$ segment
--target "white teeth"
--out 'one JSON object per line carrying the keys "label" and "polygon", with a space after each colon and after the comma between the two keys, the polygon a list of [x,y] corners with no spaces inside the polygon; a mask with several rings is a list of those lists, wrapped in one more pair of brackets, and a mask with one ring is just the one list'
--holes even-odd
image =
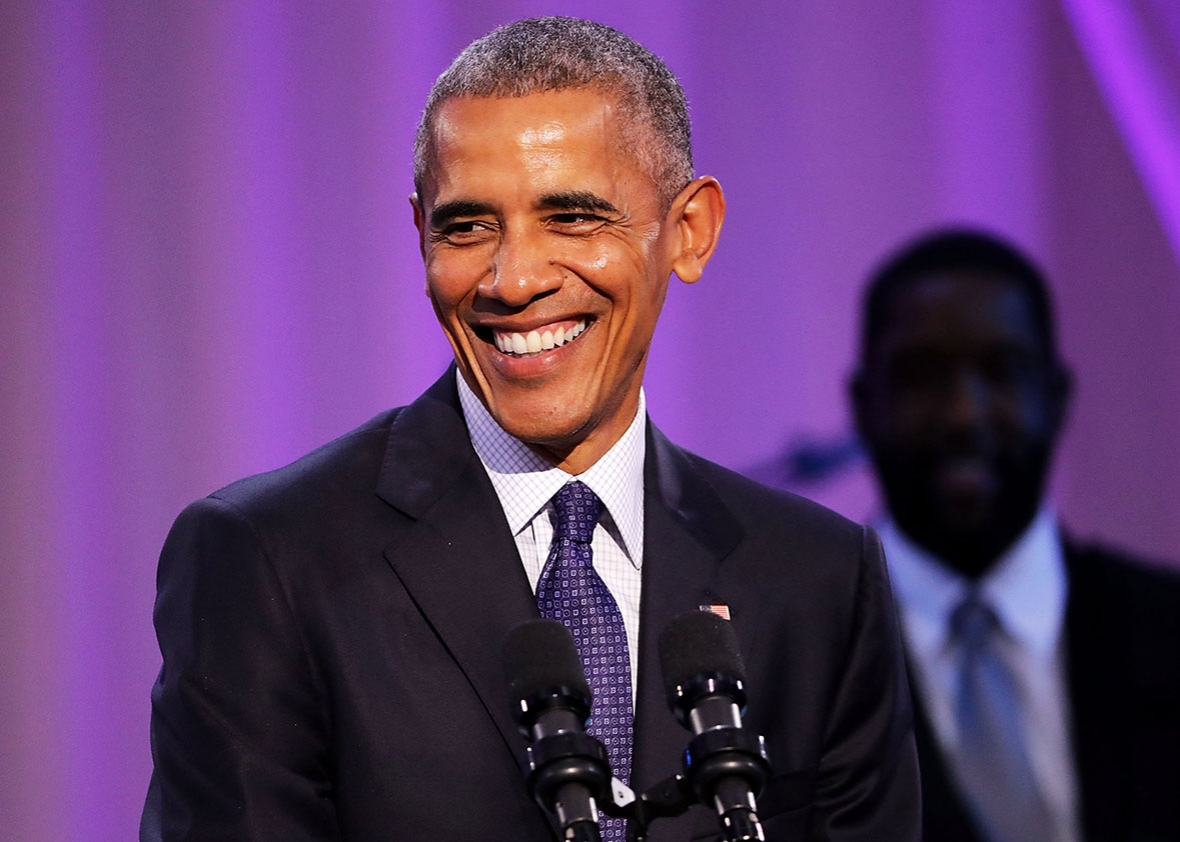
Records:
{"label": "white teeth", "polygon": [[567,329],[545,329],[541,331],[533,330],[526,334],[493,332],[493,341],[498,350],[504,353],[520,355],[536,353],[566,344],[581,334],[587,327],[587,321],[582,321]]}

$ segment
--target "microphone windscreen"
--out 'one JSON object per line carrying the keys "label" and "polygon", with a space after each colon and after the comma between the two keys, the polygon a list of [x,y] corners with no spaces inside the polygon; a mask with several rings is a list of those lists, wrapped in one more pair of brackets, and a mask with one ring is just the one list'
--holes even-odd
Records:
{"label": "microphone windscreen", "polygon": [[736,635],[730,623],[713,613],[699,610],[684,613],[671,620],[661,633],[658,647],[666,693],[671,697],[675,695],[677,687],[704,673],[723,673],[745,682],[745,672]]}
{"label": "microphone windscreen", "polygon": [[558,688],[569,688],[582,694],[589,700],[592,696],[576,646],[568,629],[560,621],[542,619],[527,622],[513,629],[508,636],[503,647],[502,658],[504,673],[514,700],[527,699],[536,695],[548,693]]}

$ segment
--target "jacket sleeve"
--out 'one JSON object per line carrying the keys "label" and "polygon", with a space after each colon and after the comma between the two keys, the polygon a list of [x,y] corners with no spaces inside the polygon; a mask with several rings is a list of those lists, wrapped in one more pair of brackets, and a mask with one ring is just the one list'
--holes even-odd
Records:
{"label": "jacket sleeve", "polygon": [[303,637],[264,540],[242,513],[223,500],[209,497],[188,507],[175,522],[160,557],[154,618],[163,664],[152,693],[151,738],[154,768],[140,830],[140,842],[265,842],[332,842],[340,838],[333,802],[327,706]]}
{"label": "jacket sleeve", "polygon": [[837,839],[841,842],[915,842],[920,839],[920,785],[914,738],[911,704],[895,608],[880,542],[871,529],[865,529],[852,632],[843,670],[825,732],[823,753],[817,780],[817,809],[811,837],[818,842]]}

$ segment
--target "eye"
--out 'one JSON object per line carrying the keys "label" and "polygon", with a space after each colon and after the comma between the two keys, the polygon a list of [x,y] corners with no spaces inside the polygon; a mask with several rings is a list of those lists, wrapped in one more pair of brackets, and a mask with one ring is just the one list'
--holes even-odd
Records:
{"label": "eye", "polygon": [[496,226],[491,222],[484,220],[457,220],[444,225],[440,230],[432,234],[432,241],[443,241],[451,245],[461,246],[484,242],[495,235]]}
{"label": "eye", "polygon": [[982,367],[985,374],[994,385],[1003,386],[1018,386],[1035,380],[1043,374],[1043,368],[1034,355],[1015,350],[999,351],[992,354],[985,360]]}
{"label": "eye", "polygon": [[940,356],[928,354],[911,353],[898,355],[889,368],[889,377],[894,388],[905,393],[930,393],[944,390],[953,377],[954,367],[950,361]]}
{"label": "eye", "polygon": [[553,214],[546,219],[548,227],[561,233],[572,234],[578,234],[589,233],[597,230],[608,222],[606,218],[591,212],[572,211]]}

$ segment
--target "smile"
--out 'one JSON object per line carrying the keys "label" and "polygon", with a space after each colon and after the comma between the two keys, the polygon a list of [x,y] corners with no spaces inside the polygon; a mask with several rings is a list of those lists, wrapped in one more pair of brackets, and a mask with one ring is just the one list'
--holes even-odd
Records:
{"label": "smile", "polygon": [[503,353],[518,356],[523,356],[547,351],[571,342],[583,333],[588,325],[587,319],[583,319],[566,329],[560,327],[544,328],[523,333],[493,330],[493,343]]}

